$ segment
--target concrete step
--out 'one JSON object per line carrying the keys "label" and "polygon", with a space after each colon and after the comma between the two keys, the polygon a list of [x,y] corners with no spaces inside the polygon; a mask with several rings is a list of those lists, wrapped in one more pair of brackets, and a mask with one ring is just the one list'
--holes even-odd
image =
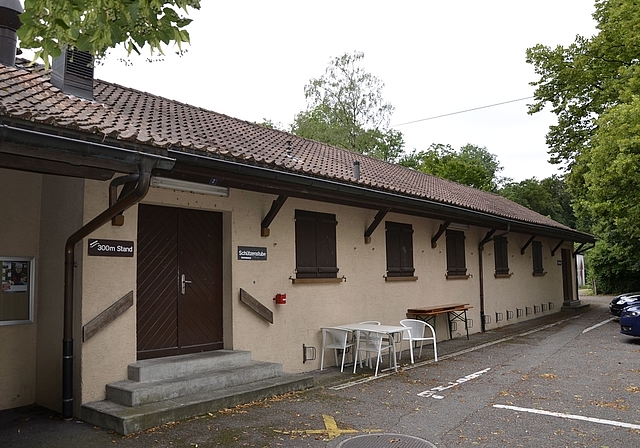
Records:
{"label": "concrete step", "polygon": [[[128,380],[107,384],[106,389],[106,400],[125,406],[137,406],[194,394],[206,394],[213,391],[276,377],[282,374],[282,368],[281,364],[253,361],[247,364],[222,368],[217,368],[177,377],[172,376],[162,380],[140,382]],[[178,369],[176,370],[188,371],[188,369]]]}
{"label": "concrete step", "polygon": [[251,352],[247,351],[221,350],[189,354],[170,357],[142,360],[128,366],[128,379],[133,381],[142,382],[163,380],[183,376],[195,374],[219,368],[225,368],[248,365],[251,361]]}
{"label": "concrete step", "polygon": [[277,377],[204,393],[200,393],[152,403],[131,407],[108,401],[103,401],[87,403],[82,406],[81,416],[84,421],[125,435],[137,432],[167,423],[185,419],[265,398],[294,391],[307,389],[313,387],[314,383],[313,377],[296,374],[284,374]]}

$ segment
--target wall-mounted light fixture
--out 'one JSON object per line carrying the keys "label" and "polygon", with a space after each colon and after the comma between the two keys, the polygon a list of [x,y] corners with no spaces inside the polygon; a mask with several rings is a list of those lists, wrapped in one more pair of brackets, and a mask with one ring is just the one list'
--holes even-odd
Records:
{"label": "wall-mounted light fixture", "polygon": [[151,186],[156,187],[178,190],[203,194],[219,196],[228,198],[229,192],[228,188],[214,185],[186,181],[177,179],[154,176],[151,179]]}

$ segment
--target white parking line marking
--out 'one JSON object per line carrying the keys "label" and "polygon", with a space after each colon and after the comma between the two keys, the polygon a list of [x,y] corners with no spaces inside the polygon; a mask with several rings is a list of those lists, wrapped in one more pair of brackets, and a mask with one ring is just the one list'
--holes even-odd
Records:
{"label": "white parking line marking", "polygon": [[590,327],[586,328],[582,333],[583,334],[594,329],[606,324],[616,319],[617,318],[613,317],[611,318],[606,320]]}
{"label": "white parking line marking", "polygon": [[640,425],[614,421],[595,418],[556,412],[553,412],[535,409],[525,408],[503,405],[493,405],[493,407],[517,411],[551,416],[574,420],[578,420],[615,426],[634,429],[640,429]]}
{"label": "white parking line marking", "polygon": [[435,392],[440,392],[451,388],[476,378],[489,371],[492,368],[487,368],[480,371],[478,371],[464,377],[458,379],[454,382],[449,382],[447,386],[441,386],[435,387],[431,389],[417,394],[418,396],[425,397],[431,397],[437,399],[442,399],[445,397],[440,395],[436,395]]}

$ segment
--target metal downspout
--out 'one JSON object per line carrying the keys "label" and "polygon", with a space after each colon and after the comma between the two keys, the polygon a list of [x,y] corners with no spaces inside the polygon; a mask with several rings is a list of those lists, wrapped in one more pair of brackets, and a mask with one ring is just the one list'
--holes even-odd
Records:
{"label": "metal downspout", "polygon": [[[573,277],[575,284],[575,289],[573,293],[572,292],[571,302],[578,304],[580,303],[579,288],[579,284],[577,275],[578,269],[577,261],[577,257],[573,251],[572,247],[571,256],[573,263]],[[586,275],[585,278],[586,280]]]}
{"label": "metal downspout", "polygon": [[139,176],[137,185],[135,189],[112,205],[69,237],[66,243],[65,252],[64,308],[62,380],[63,391],[62,396],[62,417],[70,420],[73,416],[73,294],[75,254],[75,245],[91,233],[110,221],[114,217],[137,203],[145,197],[150,186],[151,172],[156,165],[157,161],[146,157],[139,165]]}
{"label": "metal downspout", "polygon": [[484,285],[484,277],[483,258],[484,244],[479,246],[478,254],[479,252],[479,286],[480,312],[481,328],[481,332],[486,332],[485,323],[485,308]]}

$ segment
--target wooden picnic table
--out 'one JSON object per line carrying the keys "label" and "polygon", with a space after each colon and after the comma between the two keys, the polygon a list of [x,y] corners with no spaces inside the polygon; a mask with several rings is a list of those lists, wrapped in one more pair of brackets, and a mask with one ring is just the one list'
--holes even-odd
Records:
{"label": "wooden picnic table", "polygon": [[431,321],[435,330],[435,319],[440,314],[447,314],[448,327],[449,331],[450,339],[452,338],[452,323],[457,320],[463,322],[464,321],[467,339],[469,339],[468,321],[467,314],[467,310],[472,308],[474,308],[467,303],[451,303],[447,304],[433,306],[408,309],[406,314],[407,318],[418,319],[431,324]]}

